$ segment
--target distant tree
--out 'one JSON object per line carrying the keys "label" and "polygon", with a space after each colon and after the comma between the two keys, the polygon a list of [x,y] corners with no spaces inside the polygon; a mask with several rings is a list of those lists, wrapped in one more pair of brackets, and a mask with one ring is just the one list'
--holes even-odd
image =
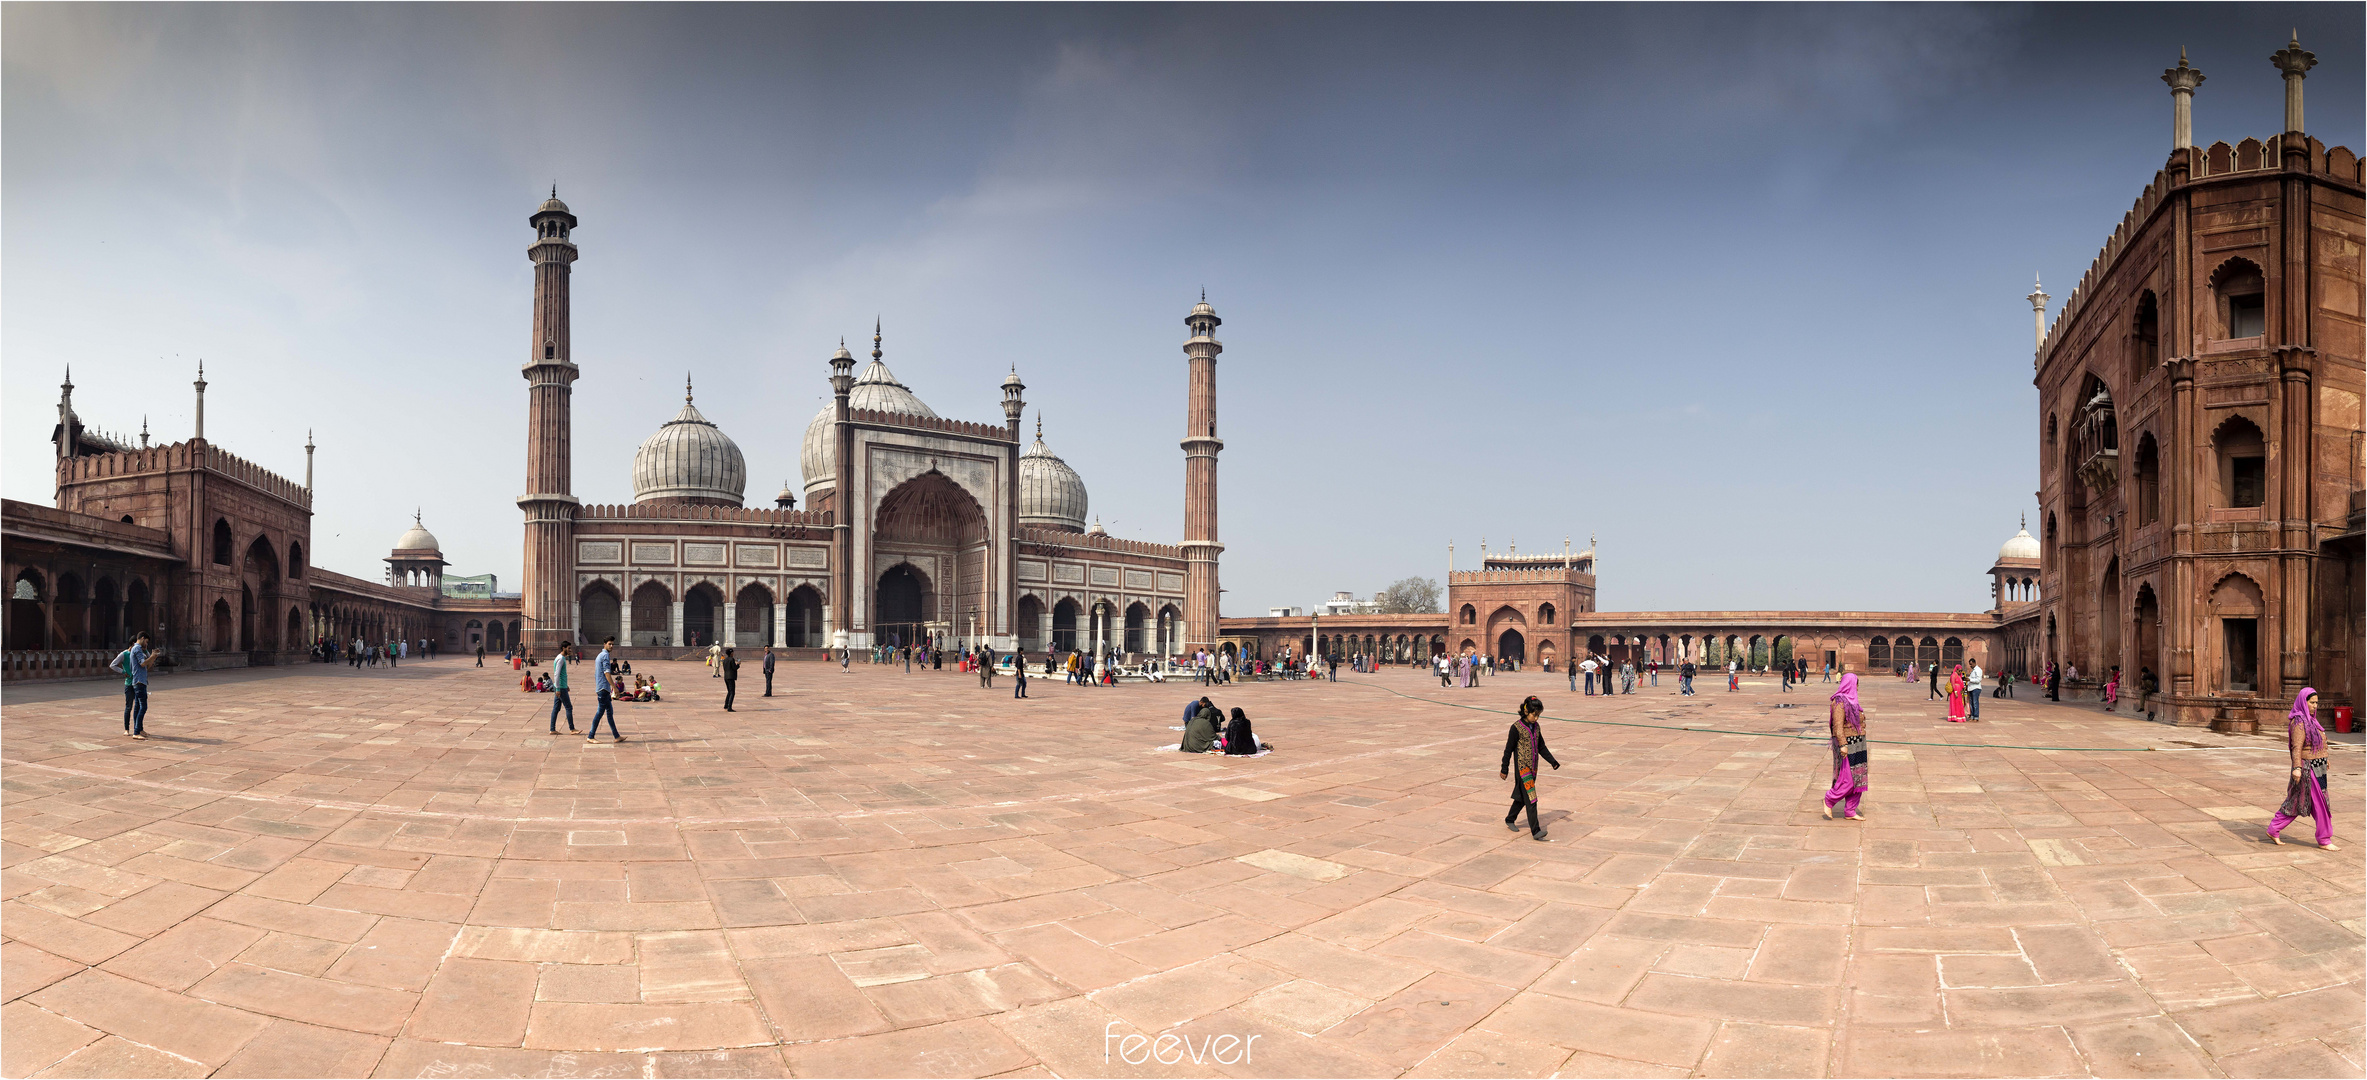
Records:
{"label": "distant tree", "polygon": [[1418,577],[1410,577],[1391,584],[1378,599],[1380,603],[1379,612],[1386,614],[1420,614],[1439,613],[1443,611],[1441,589],[1436,580]]}

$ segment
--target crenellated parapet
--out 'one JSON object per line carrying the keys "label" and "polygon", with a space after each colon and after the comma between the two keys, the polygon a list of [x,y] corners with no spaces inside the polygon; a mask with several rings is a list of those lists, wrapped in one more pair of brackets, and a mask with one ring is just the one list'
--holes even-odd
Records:
{"label": "crenellated parapet", "polygon": [[200,439],[193,439],[182,442],[99,454],[79,455],[57,461],[57,483],[59,487],[115,478],[194,470],[211,472],[246,485],[265,494],[308,509],[312,501],[309,489]]}
{"label": "crenellated parapet", "polygon": [[1105,534],[1080,534],[1032,526],[1019,529],[1020,543],[1046,549],[1057,548],[1124,553],[1178,561],[1185,559],[1184,549],[1180,546],[1112,537]]}
{"label": "crenellated parapet", "polygon": [[945,418],[858,408],[851,408],[849,415],[851,422],[957,435],[962,437],[1006,443],[1016,442],[1012,432],[1006,425],[989,425]]}
{"label": "crenellated parapet", "polygon": [[1594,576],[1574,567],[1565,568],[1558,565],[1550,568],[1487,570],[1473,571],[1450,571],[1447,575],[1449,585],[1516,584],[1527,583],[1564,583]]}
{"label": "crenellated parapet", "polygon": [[826,529],[834,525],[834,512],[763,507],[737,507],[679,502],[656,501],[645,503],[619,504],[588,504],[578,507],[575,517],[578,522],[593,520],[705,521],[762,525],[798,526]]}
{"label": "crenellated parapet", "polygon": [[[2130,243],[2139,236],[2173,189],[2284,169],[2284,135],[2277,135],[2264,140],[2247,138],[2232,146],[2221,140],[2208,147],[2183,150],[2186,166],[2184,183],[2175,183],[2170,169],[2160,170],[2134,202],[2058,312],[2037,352],[2041,367],[2067,328],[2072,326],[2099,284],[2115,265]],[[2327,148],[2316,138],[2307,138],[2303,152],[2296,155],[2303,172],[2354,186],[2367,183],[2358,154],[2345,147]]]}

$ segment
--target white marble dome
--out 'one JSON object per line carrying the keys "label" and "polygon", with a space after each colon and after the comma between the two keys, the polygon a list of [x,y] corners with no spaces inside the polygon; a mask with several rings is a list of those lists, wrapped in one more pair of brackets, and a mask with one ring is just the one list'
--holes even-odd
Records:
{"label": "white marble dome", "polygon": [[744,457],[735,443],[696,409],[687,392],[682,410],[642,444],[635,456],[633,475],[636,502],[681,501],[737,506],[742,505],[747,477]]}
{"label": "white marble dome", "polygon": [[[899,382],[882,360],[875,358],[863,371],[849,391],[850,408],[872,410],[931,418],[938,416],[904,385]],[[833,486],[835,471],[835,450],[832,437],[834,403],[824,405],[808,425],[801,446],[800,464],[805,483],[807,506],[812,507],[815,493]]]}
{"label": "white marble dome", "polygon": [[398,552],[419,551],[440,551],[440,544],[436,537],[422,526],[415,515],[415,523],[395,542],[393,550]]}
{"label": "white marble dome", "polygon": [[2011,560],[2026,560],[2037,561],[2042,557],[2039,541],[2028,533],[2025,522],[2023,526],[2014,537],[2010,538],[2001,546],[1998,557],[2000,561]]}
{"label": "white marble dome", "polygon": [[1030,448],[1021,455],[1018,468],[1018,521],[1023,526],[1037,526],[1069,532],[1085,532],[1088,507],[1087,490],[1079,475],[1048,447],[1042,438],[1040,418],[1036,439]]}

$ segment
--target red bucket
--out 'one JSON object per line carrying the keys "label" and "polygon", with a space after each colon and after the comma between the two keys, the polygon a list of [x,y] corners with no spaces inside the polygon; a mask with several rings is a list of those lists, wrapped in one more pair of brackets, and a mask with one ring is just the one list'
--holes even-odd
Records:
{"label": "red bucket", "polygon": [[2353,708],[2349,706],[2337,706],[2332,709],[2333,724],[2336,731],[2342,733],[2349,733],[2354,729]]}

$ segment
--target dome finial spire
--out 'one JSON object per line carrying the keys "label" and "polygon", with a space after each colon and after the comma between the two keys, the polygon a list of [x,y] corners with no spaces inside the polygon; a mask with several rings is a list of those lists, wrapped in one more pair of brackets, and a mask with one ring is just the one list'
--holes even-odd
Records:
{"label": "dome finial spire", "polygon": [[875,314],[875,330],[873,342],[874,346],[871,355],[874,362],[882,360],[883,354],[881,347],[882,338],[881,331],[881,319]]}
{"label": "dome finial spire", "polygon": [[686,370],[685,389],[685,401],[686,405],[690,404],[693,399],[692,380],[691,373]]}

